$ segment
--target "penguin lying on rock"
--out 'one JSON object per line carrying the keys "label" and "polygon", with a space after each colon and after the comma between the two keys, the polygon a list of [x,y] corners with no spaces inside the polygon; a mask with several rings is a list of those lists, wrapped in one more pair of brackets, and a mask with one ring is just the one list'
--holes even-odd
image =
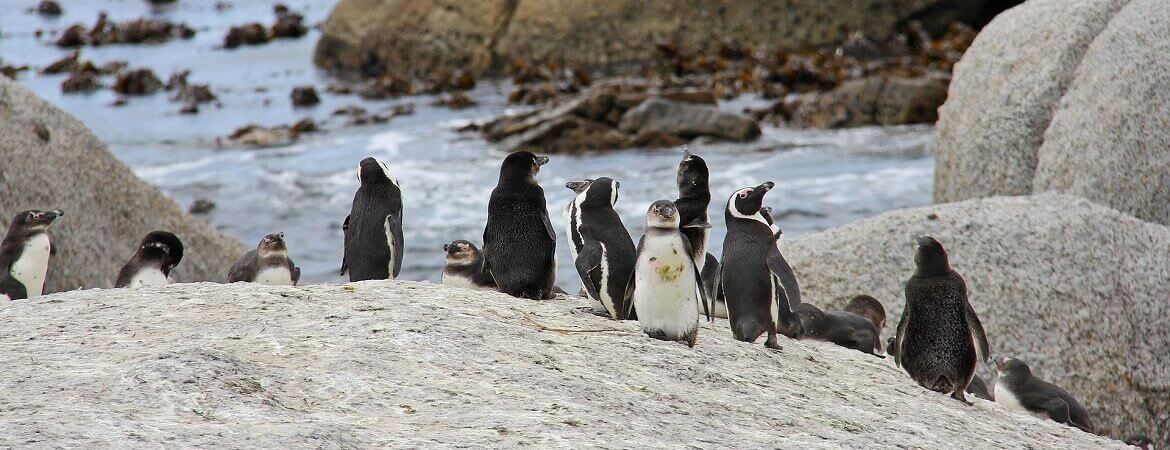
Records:
{"label": "penguin lying on rock", "polygon": [[295,286],[299,280],[301,271],[288,256],[283,233],[273,233],[265,236],[255,249],[249,251],[233,264],[229,272],[229,282],[251,282],[272,285],[290,285]]}
{"label": "penguin lying on rock", "polygon": [[479,290],[496,290],[496,285],[486,267],[486,261],[481,251],[471,242],[464,240],[457,240],[443,246],[446,262],[441,280],[443,285]]}
{"label": "penguin lying on rock", "polygon": [[832,311],[827,313],[810,304],[802,303],[798,308],[803,331],[802,339],[810,339],[831,342],[837,345],[884,358],[884,350],[880,340],[878,330],[869,319],[847,311]]}
{"label": "penguin lying on rock", "polygon": [[28,210],[16,214],[0,246],[0,300],[16,300],[37,297],[42,294],[50,257],[53,252],[48,230],[55,220],[65,214],[59,210],[44,211],[38,210]]}
{"label": "penguin lying on rock", "polygon": [[127,287],[160,286],[170,284],[169,274],[183,258],[183,245],[179,238],[170,232],[162,231],[154,231],[149,233],[143,238],[131,259],[119,271],[115,286],[117,288]]}
{"label": "penguin lying on rock", "polygon": [[1064,424],[1074,426],[1088,433],[1094,433],[1093,426],[1086,410],[1064,389],[1036,377],[1032,373],[1028,365],[1019,359],[996,355],[992,359],[997,373],[994,382],[995,402],[1008,408],[1026,412]]}

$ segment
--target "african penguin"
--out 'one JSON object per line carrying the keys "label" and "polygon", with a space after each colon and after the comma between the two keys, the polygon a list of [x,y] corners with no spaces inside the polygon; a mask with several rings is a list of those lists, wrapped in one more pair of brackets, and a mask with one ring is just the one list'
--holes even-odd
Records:
{"label": "african penguin", "polygon": [[722,292],[726,302],[729,320],[734,338],[752,343],[762,334],[767,333],[766,347],[774,349],[781,349],[776,337],[778,332],[793,338],[801,336],[801,325],[796,310],[800,302],[799,288],[794,274],[779,250],[778,244],[780,233],[774,234],[761,212],[763,197],[774,185],[771,181],[758,186],[739,189],[729,198],[725,210],[727,233],[724,241],[722,262],[714,292]]}
{"label": "african penguin", "polygon": [[182,260],[184,248],[179,238],[170,232],[162,231],[152,231],[144,237],[133,255],[119,272],[115,284],[116,288],[128,287],[132,288],[146,286],[162,286],[170,283],[169,274]]}
{"label": "african penguin", "polygon": [[63,216],[63,212],[59,210],[44,211],[38,210],[26,210],[15,215],[4,238],[0,243],[0,299],[16,300],[37,297],[42,294],[52,248],[48,229],[57,218]]}
{"label": "african penguin", "polygon": [[897,329],[894,346],[897,355],[896,362],[921,386],[940,393],[949,393],[955,399],[968,404],[964,392],[974,374],[979,361],[986,361],[989,347],[982,325],[969,302],[965,280],[950,267],[946,251],[940,243],[932,237],[925,236],[916,238],[915,272],[906,284],[905,291],[906,302]]}
{"label": "african penguin", "polygon": [[443,246],[446,261],[441,281],[444,285],[477,290],[496,290],[496,285],[485,265],[485,259],[482,252],[471,242],[464,240],[457,240]]}
{"label": "african penguin", "polygon": [[885,327],[886,319],[886,313],[883,306],[878,300],[871,296],[867,295],[857,295],[848,302],[843,310],[866,318],[871,321],[879,332]]}
{"label": "african penguin", "polygon": [[803,334],[800,338],[831,342],[837,345],[884,358],[884,350],[879,338],[877,328],[866,318],[850,312],[838,311],[824,312],[815,306],[807,303],[803,303],[798,306],[798,311],[802,326]]}
{"label": "african penguin", "polygon": [[1013,409],[1026,412],[1064,424],[1071,425],[1089,433],[1094,433],[1093,426],[1087,412],[1068,392],[1059,387],[1034,376],[1028,365],[1019,359],[996,355],[992,357],[996,372],[994,382],[994,397],[997,404]]}
{"label": "african penguin", "polygon": [[344,243],[343,260],[340,274],[345,275],[348,271],[350,281],[395,279],[401,271],[404,245],[403,232],[403,208],[401,192],[398,182],[391,174],[386,165],[375,158],[367,157],[360,162],[357,173],[360,183],[353,200],[350,213],[345,219],[343,226]]}
{"label": "african penguin", "polygon": [[251,282],[272,285],[290,285],[295,286],[299,280],[301,271],[288,256],[283,233],[273,233],[265,236],[255,249],[249,251],[233,264],[229,272],[229,282]]}
{"label": "african penguin", "polygon": [[484,252],[489,269],[500,291],[513,296],[540,300],[553,298],[556,269],[555,250],[556,236],[549,219],[544,192],[535,179],[541,167],[550,160],[545,156],[538,156],[526,151],[509,154],[502,163],[498,182],[491,194],[488,206],[488,217],[483,236]]}
{"label": "african penguin", "polygon": [[[974,374],[965,391],[981,399],[989,401],[994,401],[992,394],[984,380],[978,374]],[[897,366],[897,355],[894,343],[896,338],[891,336],[886,341],[886,354],[890,356]]]}
{"label": "african penguin", "polygon": [[689,247],[691,242],[681,233],[679,226],[680,215],[673,203],[667,200],[659,200],[652,204],[647,213],[646,231],[638,244],[635,269],[626,291],[628,315],[637,310],[637,318],[644,332],[649,336],[660,340],[683,341],[693,348],[697,338],[700,303],[709,321],[711,316],[704,290],[701,285],[701,276]]}
{"label": "african penguin", "polygon": [[607,176],[599,178],[567,183],[566,187],[577,193],[571,203],[570,232],[571,247],[581,243],[574,260],[579,278],[590,298],[601,303],[611,318],[622,320],[635,318],[626,316],[625,291],[634,267],[636,252],[632,239],[613,206],[616,202],[620,184]]}

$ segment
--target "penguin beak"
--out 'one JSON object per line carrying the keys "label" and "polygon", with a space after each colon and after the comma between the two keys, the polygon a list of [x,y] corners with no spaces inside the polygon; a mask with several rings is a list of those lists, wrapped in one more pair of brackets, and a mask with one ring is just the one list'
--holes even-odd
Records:
{"label": "penguin beak", "polygon": [[683,148],[683,160],[687,160],[691,159],[692,155],[691,151],[690,153],[688,147],[684,145]]}
{"label": "penguin beak", "polygon": [[45,218],[51,221],[55,219],[64,215],[64,212],[61,210],[50,210],[52,211],[47,211],[43,213]]}
{"label": "penguin beak", "polygon": [[566,183],[565,187],[578,193],[582,192],[589,184],[589,180],[585,180],[581,181],[573,181]]}
{"label": "penguin beak", "polygon": [[549,161],[549,157],[541,155],[540,156],[536,156],[535,162],[537,166],[542,166],[548,163]]}
{"label": "penguin beak", "polygon": [[756,187],[756,191],[761,191],[766,192],[772,189],[775,185],[772,181],[768,181]]}

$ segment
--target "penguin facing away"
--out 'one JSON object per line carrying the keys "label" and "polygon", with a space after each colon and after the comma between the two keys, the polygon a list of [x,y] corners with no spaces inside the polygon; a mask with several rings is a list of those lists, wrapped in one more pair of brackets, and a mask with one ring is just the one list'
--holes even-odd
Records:
{"label": "penguin facing away", "polygon": [[181,240],[174,234],[164,231],[152,231],[141,240],[137,249],[128,262],[120,269],[115,284],[116,288],[128,287],[159,286],[171,283],[169,273],[181,262],[183,255],[183,246]]}
{"label": "penguin facing away", "polygon": [[[978,374],[974,374],[965,391],[967,393],[974,395],[978,398],[989,401],[995,401],[987,384]],[[893,358],[895,365],[897,365],[897,358],[898,358],[894,344],[896,338],[892,336],[886,340],[886,354]]]}
{"label": "penguin facing away", "polygon": [[15,214],[4,238],[0,243],[0,300],[14,300],[39,297],[42,293],[52,249],[48,230],[55,220],[65,214],[59,210],[42,211],[38,210],[28,210]]}
{"label": "penguin facing away", "polygon": [[403,221],[402,193],[398,183],[384,163],[372,157],[366,157],[359,163],[358,176],[361,184],[355,194],[350,213],[343,222],[344,247],[343,260],[340,274],[345,275],[348,271],[350,281],[395,279],[401,271],[404,243],[402,227]]}
{"label": "penguin facing away", "polygon": [[727,232],[724,242],[722,263],[717,279],[715,292],[723,292],[733,336],[738,340],[753,342],[762,334],[767,333],[766,348],[781,349],[776,337],[779,332],[796,339],[802,333],[800,320],[796,312],[799,302],[799,288],[795,283],[795,276],[781,254],[777,245],[779,233],[773,234],[772,230],[761,212],[763,197],[774,185],[771,181],[758,186],[739,189],[729,198],[725,210]]}
{"label": "penguin facing away", "polygon": [[978,361],[986,361],[989,347],[982,325],[969,303],[965,280],[950,267],[946,251],[936,239],[925,236],[917,238],[915,259],[916,269],[905,288],[906,304],[897,328],[894,345],[897,355],[896,362],[921,386],[940,393],[948,393],[957,400],[969,404],[964,393],[974,374]]}
{"label": "penguin facing away", "polygon": [[295,286],[299,280],[301,271],[288,256],[283,233],[273,233],[265,236],[255,249],[250,250],[233,264],[229,272],[229,282],[251,282],[272,285],[288,285]]}
{"label": "penguin facing away", "polygon": [[627,316],[632,316],[637,310],[637,318],[644,332],[652,338],[673,341],[683,341],[693,348],[697,339],[699,314],[698,310],[700,303],[708,320],[712,318],[699,271],[689,247],[690,242],[679,230],[679,213],[673,203],[667,200],[660,200],[653,203],[648,210],[646,230],[638,245],[635,269],[626,290],[627,306]]}
{"label": "penguin facing away", "polygon": [[443,285],[466,288],[476,290],[496,290],[496,285],[486,267],[486,261],[481,251],[471,242],[464,240],[457,240],[444,245],[445,265],[441,280]]}
{"label": "penguin facing away", "polygon": [[1033,375],[1028,365],[1019,359],[996,355],[992,357],[996,372],[994,383],[995,402],[1008,408],[1026,412],[1064,424],[1074,426],[1088,433],[1094,433],[1093,425],[1086,410],[1065,390]]}
{"label": "penguin facing away", "polygon": [[573,201],[571,222],[570,239],[580,239],[581,245],[574,262],[580,280],[590,298],[601,303],[611,318],[622,320],[629,318],[626,314],[627,308],[625,294],[628,282],[634,270],[636,251],[632,239],[613,206],[616,202],[620,184],[606,176],[596,179],[569,183],[565,186],[577,193]]}
{"label": "penguin facing away", "polygon": [[[711,198],[709,183],[709,171],[704,159],[697,155],[690,153],[688,148],[683,146],[683,158],[679,165],[676,181],[679,193],[679,197],[674,203],[679,212],[680,222],[683,226],[699,221],[709,224],[708,209]],[[693,227],[685,227],[682,231],[689,241],[693,252],[692,258],[698,263],[699,270],[703,271],[706,263],[707,243],[711,228]]]}
{"label": "penguin facing away", "polygon": [[541,300],[553,298],[556,269],[555,250],[556,236],[549,219],[544,192],[535,179],[541,166],[549,161],[548,157],[535,155],[525,150],[508,155],[502,163],[498,182],[491,194],[488,206],[488,218],[483,237],[483,250],[491,274],[501,292],[517,297]]}

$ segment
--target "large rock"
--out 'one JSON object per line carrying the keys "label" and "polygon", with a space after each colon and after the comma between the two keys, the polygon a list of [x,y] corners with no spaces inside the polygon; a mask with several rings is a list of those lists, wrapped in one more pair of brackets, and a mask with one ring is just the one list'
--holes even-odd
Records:
{"label": "large rock", "polygon": [[761,130],[754,120],[744,115],[721,110],[713,106],[676,102],[659,98],[650,98],[634,108],[627,111],[622,115],[619,127],[623,132],[635,134],[650,133],[664,133],[689,138],[708,136],[726,140],[743,142],[753,140],[761,136]]}
{"label": "large rock", "polygon": [[240,243],[225,237],[209,226],[183,213],[180,208],[154,188],[139,179],[106,148],[82,123],[36,96],[10,79],[0,77],[0,234],[6,232],[12,218],[17,212],[29,209],[63,209],[66,215],[53,225],[55,255],[51,259],[45,290],[50,292],[87,287],[108,287],[113,285],[119,269],[131,256],[139,241],[147,232],[160,229],[172,231],[182,239],[186,248],[184,259],[173,274],[181,281],[224,280],[229,266],[244,250]]}
{"label": "large rock", "polygon": [[450,0],[341,0],[324,23],[313,60],[324,68],[377,75],[388,70],[424,76],[437,69],[485,71],[517,60],[554,63],[589,68],[616,68],[657,58],[656,44],[667,40],[688,51],[712,48],[728,38],[748,44],[763,44],[780,50],[838,44],[855,31],[877,41],[885,41],[906,22],[919,19],[932,31],[942,31],[952,19],[977,22],[1014,1],[978,0],[761,0],[736,1],[684,0],[651,1],[627,0],[517,0],[455,1]]}
{"label": "large rock", "polygon": [[872,294],[886,306],[889,318],[883,336],[892,336],[904,305],[903,286],[913,271],[913,234],[928,234],[937,237],[948,251],[953,267],[967,279],[971,302],[988,334],[993,352],[1015,355],[1028,362],[1037,375],[1065,388],[1086,406],[1099,432],[1119,438],[1129,433],[1147,433],[1163,444],[1170,442],[1170,351],[1170,330],[1165,323],[1170,311],[1170,228],[1143,221],[1077,197],[1050,193],[1033,196],[991,198],[890,212],[868,220],[819,233],[795,238],[785,251],[799,277],[805,301],[828,307],[839,307],[856,294]]}
{"label": "large rock", "polygon": [[1079,195],[1147,220],[1170,225],[1170,177],[1166,169],[1170,156],[1170,95],[1165,76],[1170,66],[1163,49],[1170,45],[1170,3],[1156,0],[1032,0],[997,17],[978,37],[956,68],[948,100],[939,113],[934,200],[944,202],[995,195],[1017,195],[1050,190]]}
{"label": "large rock", "polygon": [[869,77],[847,81],[827,92],[810,94],[794,112],[789,125],[797,127],[822,128],[842,128],[879,125],[886,126],[927,123],[934,123],[937,119],[937,109],[946,100],[948,80],[947,76],[937,75],[912,78],[889,75],[875,75]]}
{"label": "large rock", "polygon": [[634,322],[617,322],[593,315],[584,300],[537,302],[422,283],[380,281],[303,287],[196,284],[137,290],[77,291],[0,306],[4,324],[0,329],[0,428],[0,446],[91,447],[340,448],[399,447],[555,447],[992,448],[1121,448],[1120,443],[980,401],[971,407],[918,387],[889,361],[822,343],[786,341],[780,353],[732,339],[726,322],[703,323],[696,348],[646,337]]}

